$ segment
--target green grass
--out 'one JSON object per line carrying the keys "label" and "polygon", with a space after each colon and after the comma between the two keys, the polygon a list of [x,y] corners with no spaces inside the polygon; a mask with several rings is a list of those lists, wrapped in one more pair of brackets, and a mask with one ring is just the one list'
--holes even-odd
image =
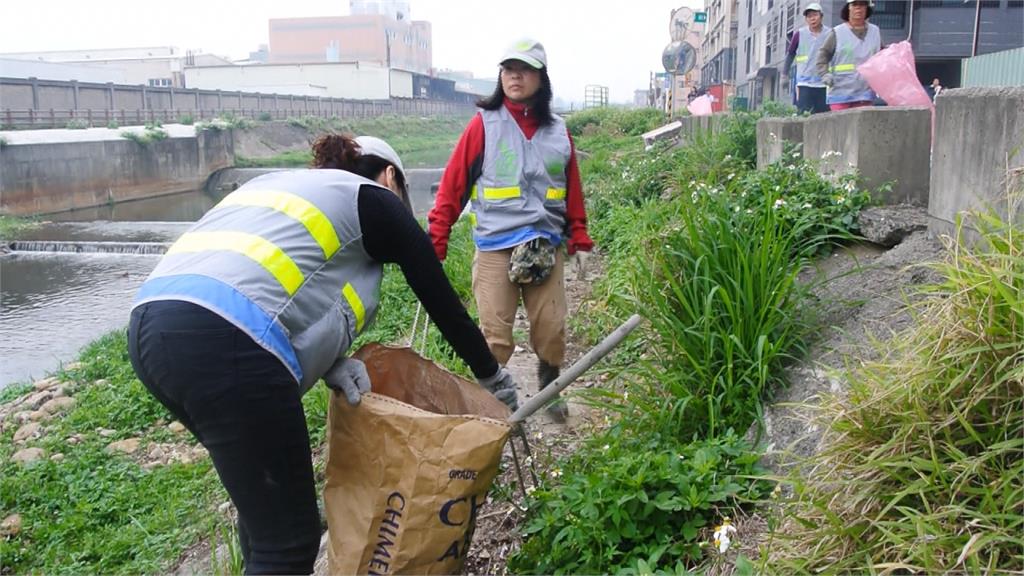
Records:
{"label": "green grass", "polygon": [[31,218],[18,217],[0,214],[0,239],[10,239],[15,237],[20,233],[37,225],[37,221]]}
{"label": "green grass", "polygon": [[236,156],[235,162],[235,166],[240,168],[255,167],[303,167],[308,166],[312,161],[312,152],[307,150],[300,151],[288,151],[271,157],[257,158],[253,158],[241,156]]}
{"label": "green grass", "polygon": [[470,117],[446,117],[380,116],[372,118],[354,118],[350,119],[311,117],[290,118],[288,122],[314,133],[323,133],[334,132],[376,136],[385,140],[394,148],[401,158],[406,168],[434,168],[444,166]]}
{"label": "green grass", "polygon": [[854,366],[848,374],[849,396],[825,398],[819,415],[827,431],[825,449],[809,459],[807,478],[793,478],[797,497],[786,510],[788,521],[776,536],[779,543],[769,556],[781,571],[789,573],[865,571],[880,572],[891,566],[910,573],[998,573],[1024,570],[1024,340],[1024,229],[991,215],[979,215],[973,221],[984,242],[973,250],[957,242],[945,263],[936,266],[946,279],[930,289],[930,297],[916,306],[917,322],[909,331],[884,344],[879,361]]}
{"label": "green grass", "polygon": [[[82,352],[82,366],[61,375],[73,387],[76,404],[66,415],[46,422],[47,435],[32,444],[45,449],[48,455],[63,454],[61,462],[48,459],[26,466],[12,463],[14,426],[4,431],[0,447],[0,500],[4,514],[21,513],[24,525],[21,534],[0,541],[0,552],[7,572],[56,574],[93,573],[133,574],[165,571],[184,549],[196,542],[208,531],[209,511],[225,498],[208,459],[192,464],[173,464],[146,471],[128,457],[108,454],[104,447],[114,440],[140,436],[142,449],[150,442],[172,442],[175,435],[156,422],[169,417],[134,377],[128,362],[125,336],[121,330],[99,340]],[[98,434],[100,427],[117,431],[107,439]],[[71,445],[66,439],[80,433],[83,442]]]}

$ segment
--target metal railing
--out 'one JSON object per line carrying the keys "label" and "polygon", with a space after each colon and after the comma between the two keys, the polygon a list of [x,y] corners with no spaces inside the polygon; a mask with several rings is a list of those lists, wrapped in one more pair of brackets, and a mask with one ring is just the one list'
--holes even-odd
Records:
{"label": "metal railing", "polygon": [[0,78],[0,97],[5,105],[0,111],[0,129],[62,128],[67,127],[79,128],[101,126],[143,124],[151,122],[177,122],[191,118],[194,122],[229,115],[248,118],[270,120],[304,116],[358,118],[386,115],[471,115],[475,107],[463,96],[455,99],[393,97],[389,99],[363,100],[330,97],[213,90],[88,83],[36,79]]}

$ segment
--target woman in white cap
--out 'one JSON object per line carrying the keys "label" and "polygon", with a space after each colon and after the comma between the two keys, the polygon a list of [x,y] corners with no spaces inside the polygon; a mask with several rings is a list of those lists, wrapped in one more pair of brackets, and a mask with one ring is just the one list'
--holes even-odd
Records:
{"label": "woman in white cap", "polygon": [[[476,249],[473,267],[473,287],[482,329],[492,352],[503,366],[514,351],[513,323],[521,296],[530,322],[530,341],[538,359],[538,378],[541,389],[557,378],[565,353],[565,320],[567,312],[564,283],[562,244],[577,261],[577,274],[583,270],[582,259],[594,246],[588,234],[584,201],[574,147],[563,120],[551,112],[552,91],[544,45],[530,38],[513,43],[500,60],[500,77],[493,94],[476,103],[482,109],[468,124],[445,170],[429,220],[429,231],[438,258],[445,259],[450,230],[468,203],[471,209]],[[565,420],[567,407],[560,399],[549,407],[548,413],[557,420]]]}
{"label": "woman in white cap", "polygon": [[868,22],[873,10],[871,0],[846,0],[841,12],[841,17],[844,22],[827,33],[820,47],[816,62],[816,70],[828,87],[827,100],[830,110],[836,111],[860,107],[873,106],[875,94],[867,82],[856,70],[856,66],[866,61],[881,49],[881,33],[877,26]]}
{"label": "woman in white cap", "polygon": [[798,30],[793,36],[789,45],[785,66],[787,73],[791,68],[792,62],[796,62],[796,78],[797,104],[799,112],[815,114],[829,111],[826,101],[826,86],[817,71],[817,55],[820,47],[831,28],[822,24],[823,12],[819,2],[810,2],[803,10],[806,25]]}
{"label": "woman in white cap", "polygon": [[397,263],[443,335],[484,385],[514,410],[516,406],[515,382],[494,357],[446,278],[429,239],[411,213],[402,161],[388,144],[378,138],[329,135],[315,142],[313,170],[275,172],[252,180],[224,198],[173,244],[141,288],[131,313],[128,338],[131,363],[143,385],[206,446],[220,478],[237,509],[240,541],[246,573],[309,574],[313,569],[321,534],[309,438],[300,397],[321,378],[355,405],[371,386],[363,363],[344,356],[355,339],[371,322],[379,305],[383,263]]}

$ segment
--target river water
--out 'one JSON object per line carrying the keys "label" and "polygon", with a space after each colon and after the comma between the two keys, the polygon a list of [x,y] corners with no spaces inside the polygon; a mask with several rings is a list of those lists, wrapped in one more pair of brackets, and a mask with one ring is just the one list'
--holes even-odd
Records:
{"label": "river water", "polygon": [[[174,240],[223,196],[191,192],[48,216],[49,221],[19,236],[13,253],[0,257],[0,387],[39,378],[75,359],[82,347],[106,333],[126,326],[130,305],[138,288],[159,260],[160,256],[138,253]],[[409,170],[411,198],[418,217],[424,216],[431,204],[430,185],[440,179],[440,170]]]}

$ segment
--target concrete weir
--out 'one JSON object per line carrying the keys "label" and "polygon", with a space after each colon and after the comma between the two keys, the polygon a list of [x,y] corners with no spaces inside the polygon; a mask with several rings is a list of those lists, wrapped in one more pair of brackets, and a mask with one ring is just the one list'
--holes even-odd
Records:
{"label": "concrete weir", "polygon": [[194,126],[172,125],[164,127],[168,137],[143,144],[124,137],[123,131],[142,133],[143,127],[115,129],[97,128],[85,130],[50,130],[5,132],[0,150],[0,214],[29,215],[52,213],[201,189],[210,174],[234,163],[233,139],[230,131],[196,130]]}

